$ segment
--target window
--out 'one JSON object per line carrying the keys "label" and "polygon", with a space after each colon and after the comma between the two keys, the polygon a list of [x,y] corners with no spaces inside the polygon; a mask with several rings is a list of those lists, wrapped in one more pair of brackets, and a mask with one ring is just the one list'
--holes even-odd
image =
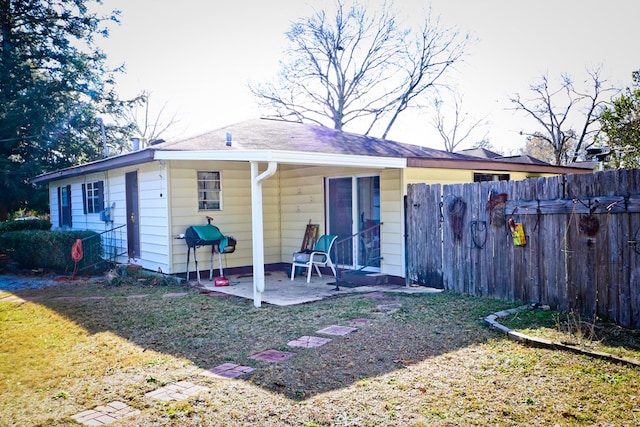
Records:
{"label": "window", "polygon": [[104,197],[103,187],[104,189],[103,181],[96,181],[98,182],[93,182],[82,184],[83,199],[84,207],[84,214],[93,213],[98,213],[104,209],[103,201]]}
{"label": "window", "polygon": [[221,187],[220,172],[210,171],[198,171],[197,174],[198,202],[198,210],[221,210]]}
{"label": "window", "polygon": [[68,185],[63,187],[58,187],[58,196],[59,218],[59,226],[72,228],[71,207],[71,187],[72,186]]}
{"label": "window", "polygon": [[474,173],[474,182],[495,181],[507,181],[511,178],[509,174],[504,174],[478,173]]}

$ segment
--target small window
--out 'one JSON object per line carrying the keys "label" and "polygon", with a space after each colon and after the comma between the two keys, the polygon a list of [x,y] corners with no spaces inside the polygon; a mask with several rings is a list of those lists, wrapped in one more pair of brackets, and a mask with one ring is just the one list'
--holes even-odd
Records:
{"label": "small window", "polygon": [[71,205],[71,187],[72,186],[68,185],[63,187],[58,187],[58,195],[59,217],[59,226],[72,228]]}
{"label": "small window", "polygon": [[511,178],[509,174],[502,174],[478,173],[474,173],[474,182],[497,181],[507,181]]}
{"label": "small window", "polygon": [[104,194],[103,189],[104,188],[103,181],[96,181],[98,182],[93,182],[82,184],[83,197],[84,207],[84,214],[94,213],[98,213],[103,210],[104,206],[103,202],[104,198]]}
{"label": "small window", "polygon": [[198,200],[198,210],[221,210],[221,187],[220,172],[214,171],[198,171],[197,174]]}

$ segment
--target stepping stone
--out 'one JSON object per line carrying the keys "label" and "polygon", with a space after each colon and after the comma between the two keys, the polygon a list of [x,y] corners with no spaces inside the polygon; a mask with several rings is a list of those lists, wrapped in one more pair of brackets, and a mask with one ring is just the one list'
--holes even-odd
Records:
{"label": "stepping stone", "polygon": [[240,376],[247,373],[253,372],[255,369],[251,367],[247,366],[243,366],[232,363],[225,363],[212,368],[213,369],[203,371],[201,374],[205,376],[217,378],[225,378],[223,379],[234,378]]}
{"label": "stepping stone", "polygon": [[394,303],[396,304],[385,304],[379,305],[376,307],[380,310],[385,311],[396,309],[401,307],[403,305],[399,303]]}
{"label": "stepping stone", "polygon": [[270,350],[266,350],[255,354],[248,357],[251,359],[272,362],[276,362],[276,363],[284,361],[294,356],[296,353],[280,351],[272,349]]}
{"label": "stepping stone", "polygon": [[187,291],[183,293],[166,293],[161,296],[164,298],[171,298],[182,297],[188,295]]}
{"label": "stepping stone", "polygon": [[99,406],[91,410],[84,411],[70,417],[80,424],[90,426],[101,426],[110,424],[123,418],[139,414],[140,410],[136,409],[118,401],[114,401],[104,406]]}
{"label": "stepping stone", "polygon": [[331,341],[331,339],[311,336],[303,336],[295,340],[291,341],[286,345],[292,347],[296,347],[309,348],[318,347],[323,345]]}
{"label": "stepping stone", "polygon": [[344,326],[332,325],[319,330],[315,332],[319,333],[329,335],[343,336],[353,332],[357,331],[357,328]]}
{"label": "stepping stone", "polygon": [[83,300],[103,300],[107,298],[104,296],[88,296],[90,297],[86,297],[80,298]]}
{"label": "stepping stone", "polygon": [[201,386],[185,381],[181,381],[167,386],[166,386],[151,392],[146,393],[145,396],[163,401],[180,400],[184,400],[201,392],[209,388]]}
{"label": "stepping stone", "polygon": [[130,299],[139,299],[148,297],[149,294],[132,294],[134,295],[129,295],[125,298]]}

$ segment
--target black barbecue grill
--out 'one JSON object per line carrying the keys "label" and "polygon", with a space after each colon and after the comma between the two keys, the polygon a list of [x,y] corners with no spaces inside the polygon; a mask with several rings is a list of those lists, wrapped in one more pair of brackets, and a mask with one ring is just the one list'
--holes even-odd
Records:
{"label": "black barbecue grill", "polygon": [[195,268],[197,276],[198,283],[200,283],[200,273],[198,268],[197,251],[197,247],[207,246],[211,246],[211,252],[210,273],[209,280],[213,280],[213,263],[214,253],[218,252],[219,258],[220,276],[223,276],[222,259],[221,254],[233,253],[235,250],[236,240],[229,236],[225,236],[220,232],[219,228],[211,224],[211,220],[208,216],[208,224],[200,226],[191,226],[186,229],[184,235],[184,239],[188,247],[187,258],[187,268],[186,277],[188,281],[190,274],[189,268],[190,262],[190,255],[192,248],[194,253]]}

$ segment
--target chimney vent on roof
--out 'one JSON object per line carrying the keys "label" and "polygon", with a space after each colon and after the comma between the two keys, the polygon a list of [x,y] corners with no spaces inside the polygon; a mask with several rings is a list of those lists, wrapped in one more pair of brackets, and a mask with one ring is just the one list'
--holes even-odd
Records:
{"label": "chimney vent on roof", "polygon": [[226,146],[231,147],[232,145],[232,134],[229,132],[227,132],[226,135]]}
{"label": "chimney vent on roof", "polygon": [[140,138],[132,138],[132,141],[133,151],[139,151],[140,149]]}

